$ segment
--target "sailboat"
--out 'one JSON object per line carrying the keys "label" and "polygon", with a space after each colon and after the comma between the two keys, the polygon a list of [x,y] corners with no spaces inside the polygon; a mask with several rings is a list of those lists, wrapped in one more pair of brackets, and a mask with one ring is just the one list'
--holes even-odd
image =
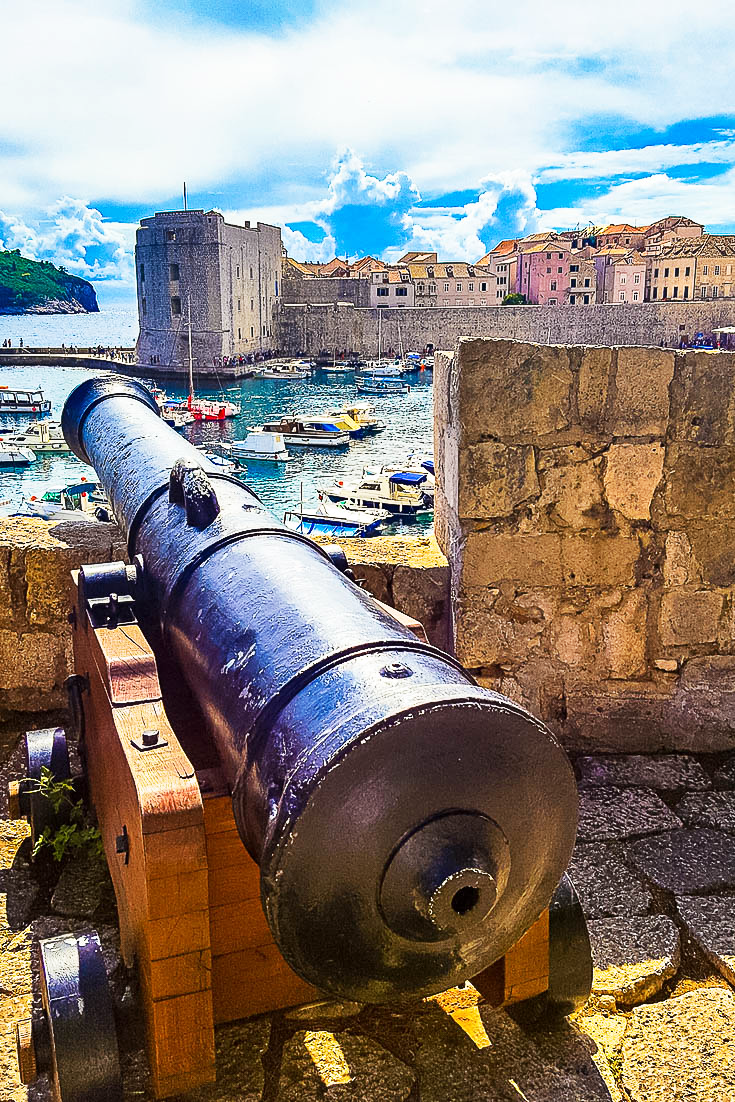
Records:
{"label": "sailboat", "polygon": [[400,363],[393,362],[382,357],[382,311],[379,307],[378,312],[378,359],[367,361],[362,373],[362,378],[357,378],[358,385],[362,382],[371,381],[377,378],[396,377],[402,375],[402,367]]}
{"label": "sailboat", "polygon": [[191,306],[189,297],[187,305],[188,309],[188,359],[189,393],[185,408],[190,412],[195,421],[217,421],[238,416],[241,411],[241,405],[223,398],[219,399],[208,399],[196,397],[194,391],[191,319]]}

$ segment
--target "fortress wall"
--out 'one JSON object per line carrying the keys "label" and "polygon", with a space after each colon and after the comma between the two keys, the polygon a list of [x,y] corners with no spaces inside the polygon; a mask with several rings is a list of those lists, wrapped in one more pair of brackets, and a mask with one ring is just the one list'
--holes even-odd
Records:
{"label": "fortress wall", "polygon": [[[503,337],[546,344],[621,345],[678,347],[683,338],[692,338],[696,332],[711,333],[715,327],[735,324],[735,300],[720,299],[712,302],[681,302],[571,306],[382,308],[382,350],[403,348],[421,351],[428,343],[437,348],[453,348],[462,337]],[[378,350],[378,310],[336,303],[329,305],[281,304],[276,321],[276,343],[283,351],[293,355],[315,354],[324,349],[348,349],[375,356]]]}
{"label": "fortress wall", "polygon": [[735,747],[735,355],[624,348],[547,347],[506,340],[462,340],[454,353],[437,356],[435,391],[436,458],[439,477],[436,526],[439,543],[451,563],[453,633],[457,656],[485,684],[521,701],[551,726],[568,747],[610,751],[723,750]]}

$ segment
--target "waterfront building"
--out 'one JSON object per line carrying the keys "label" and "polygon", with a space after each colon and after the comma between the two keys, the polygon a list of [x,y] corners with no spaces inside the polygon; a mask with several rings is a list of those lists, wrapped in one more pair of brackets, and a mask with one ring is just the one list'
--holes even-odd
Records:
{"label": "waterfront building", "polygon": [[377,271],[373,271],[370,275],[370,296],[369,305],[374,308],[399,307],[410,307],[414,306],[415,288],[407,267],[390,266]]}
{"label": "waterfront building", "polygon": [[415,287],[415,306],[442,307],[457,306],[468,307],[496,305],[496,279],[484,266],[462,262],[446,262],[436,263],[408,262],[407,270]]}
{"label": "waterfront building", "polygon": [[597,250],[614,247],[623,247],[627,249],[641,250],[645,247],[646,237],[649,226],[637,227],[624,223],[620,224],[609,225],[597,231],[595,235],[596,239]]}
{"label": "waterfront building", "polygon": [[659,253],[667,243],[681,239],[691,240],[702,237],[704,232],[704,226],[686,217],[680,216],[668,216],[653,223],[647,228],[645,236],[645,253]]}
{"label": "waterfront building", "polygon": [[136,235],[135,259],[140,333],[137,346],[138,362],[183,369],[187,366],[189,350],[188,323],[191,315],[192,355],[196,366],[206,369],[219,365],[224,357],[246,356],[274,348],[274,316],[280,293],[282,243],[280,229],[263,223],[238,225],[227,223],[221,213],[215,211],[191,210],[155,213],[153,217],[142,219]]}
{"label": "waterfront building", "polygon": [[[524,295],[528,304],[555,305],[568,301],[572,304],[588,304],[595,299],[589,297],[593,291],[591,282],[577,292],[578,262],[573,259],[569,243],[556,235],[543,235],[542,240],[535,240],[528,244],[531,238],[518,244],[517,274],[513,292]],[[572,264],[576,264],[574,291],[574,303],[568,293],[571,287],[570,270]],[[591,281],[592,277],[588,273],[584,278]]]}
{"label": "waterfront building", "polygon": [[636,303],[644,301],[646,285],[646,259],[639,251],[619,247],[608,247],[597,252],[592,259],[596,273],[597,287],[597,301],[604,303]]}
{"label": "waterfront building", "polygon": [[671,239],[656,252],[647,258],[647,297],[649,301],[730,298],[735,294],[735,235],[716,235],[706,234],[698,237]]}
{"label": "waterfront building", "polygon": [[491,251],[487,253],[476,262],[477,267],[485,269],[490,277],[495,279],[494,297],[488,297],[488,305],[499,305],[508,293],[514,293],[516,284],[519,241],[515,239],[505,239],[497,244]]}

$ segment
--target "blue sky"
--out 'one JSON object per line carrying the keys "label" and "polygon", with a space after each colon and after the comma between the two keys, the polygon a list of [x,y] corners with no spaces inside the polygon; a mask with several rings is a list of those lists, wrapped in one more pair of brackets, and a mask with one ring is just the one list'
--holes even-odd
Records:
{"label": "blue sky", "polygon": [[291,256],[313,260],[368,252],[392,260],[408,249],[436,249],[444,259],[476,259],[501,238],[544,229],[623,220],[644,224],[670,213],[688,214],[716,232],[735,232],[735,84],[729,47],[735,28],[735,5],[719,0],[694,8],[682,0],[617,0],[613,11],[571,0],[519,0],[514,6],[497,0],[350,0],[72,0],[6,0],[3,10],[4,49],[0,89],[0,244],[54,260],[95,281],[103,301],[133,295],[132,249],[137,221],[156,210],[177,208],[185,178],[192,206],[221,209],[231,220],[258,219],[279,224]]}

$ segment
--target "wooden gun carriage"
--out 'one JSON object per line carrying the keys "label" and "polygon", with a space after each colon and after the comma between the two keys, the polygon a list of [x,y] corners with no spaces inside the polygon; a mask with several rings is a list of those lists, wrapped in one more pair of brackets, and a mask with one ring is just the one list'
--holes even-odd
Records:
{"label": "wooden gun carriage", "polygon": [[[170,449],[161,459],[167,497],[150,483],[130,514],[115,493],[104,454],[94,453],[95,465],[126,525],[134,563],[84,567],[73,576],[72,611],[75,670],[69,689],[90,802],[98,820],[118,905],[123,960],[135,973],[155,1097],[164,1099],[215,1079],[214,1025],[338,995],[372,1002],[430,994],[469,978],[492,1007],[528,1003],[550,1013],[568,1014],[586,1000],[591,984],[590,950],[583,915],[570,881],[562,874],[575,830],[562,822],[555,842],[550,808],[574,809],[560,752],[546,730],[509,702],[471,687],[465,674],[426,644],[421,626],[359,592],[357,613],[349,607],[356,587],[339,549],[310,551],[309,591],[328,562],[327,582],[348,602],[346,616],[371,616],[380,626],[382,640],[338,658],[365,679],[353,707],[390,710],[390,725],[400,724],[400,741],[379,756],[380,790],[377,795],[361,763],[353,785],[349,761],[368,739],[330,746],[355,721],[333,657],[294,677],[294,653],[287,657],[275,695],[282,715],[293,714],[304,694],[329,690],[333,704],[324,712],[313,698],[288,729],[264,696],[269,741],[243,740],[225,724],[231,703],[216,696],[249,650],[224,650],[207,669],[209,678],[222,678],[215,692],[201,691],[194,640],[180,635],[173,611],[183,592],[176,580],[150,617],[152,553],[145,536],[145,510],[160,509],[172,521],[211,537],[217,515],[210,506],[234,492],[221,475],[172,462]],[[42,1014],[18,1024],[19,1062],[24,1083],[47,1071],[59,1102],[110,1102],[121,1093],[115,1013],[95,935],[50,938],[41,943]],[[422,663],[446,680],[451,726],[436,711],[420,731],[421,765],[430,789],[432,771],[464,770],[465,733],[455,734],[459,706],[465,728],[492,706],[500,724],[493,746],[496,762],[469,763],[487,788],[483,770],[526,795],[531,846],[518,842],[511,809],[501,829],[468,798],[470,810],[440,792],[425,804],[416,775],[394,777],[411,745],[412,724],[432,708],[393,704],[411,676],[423,702]],[[133,420],[148,424],[154,410],[128,381],[85,393],[67,440],[87,457],[89,414],[111,397],[118,417],[133,396]],[[363,844],[366,868],[356,868],[353,854],[332,894],[323,879],[337,875],[344,832],[338,817],[351,814],[359,834],[363,806],[381,852],[378,878],[370,870],[371,851]],[[27,734],[28,778],[37,780],[44,765],[61,778],[70,771],[63,731]],[[504,731],[513,755],[520,739],[538,746],[551,776],[552,794],[537,793],[537,777],[509,777]],[[349,906],[362,890],[372,899],[390,947],[384,959],[373,957],[369,929]],[[26,781],[12,788],[14,814],[26,814],[36,835],[49,820],[41,798]],[[314,912],[322,923],[311,941],[294,917]],[[233,535],[220,533],[205,549],[210,558],[233,546]],[[385,683],[385,699],[369,699],[372,662]],[[233,688],[245,702],[258,680],[246,671]],[[315,742],[321,753],[317,782],[304,769]],[[386,729],[382,714],[359,727],[374,739]],[[251,601],[235,626],[263,614],[262,602]],[[380,800],[396,784],[406,806]],[[284,802],[295,823],[276,833]],[[398,844],[385,848],[380,829],[395,830]],[[206,561],[199,547],[187,585]],[[257,527],[256,537],[283,537],[276,529]],[[273,775],[288,766],[275,797]],[[233,765],[234,747],[251,771]],[[341,799],[335,773],[349,781]],[[300,860],[290,865],[292,847],[300,844]],[[476,955],[456,947],[481,943]],[[302,741],[288,753],[293,729]],[[307,555],[302,538],[291,553]],[[255,837],[263,821],[265,842]],[[314,801],[320,813],[311,827]]]}

